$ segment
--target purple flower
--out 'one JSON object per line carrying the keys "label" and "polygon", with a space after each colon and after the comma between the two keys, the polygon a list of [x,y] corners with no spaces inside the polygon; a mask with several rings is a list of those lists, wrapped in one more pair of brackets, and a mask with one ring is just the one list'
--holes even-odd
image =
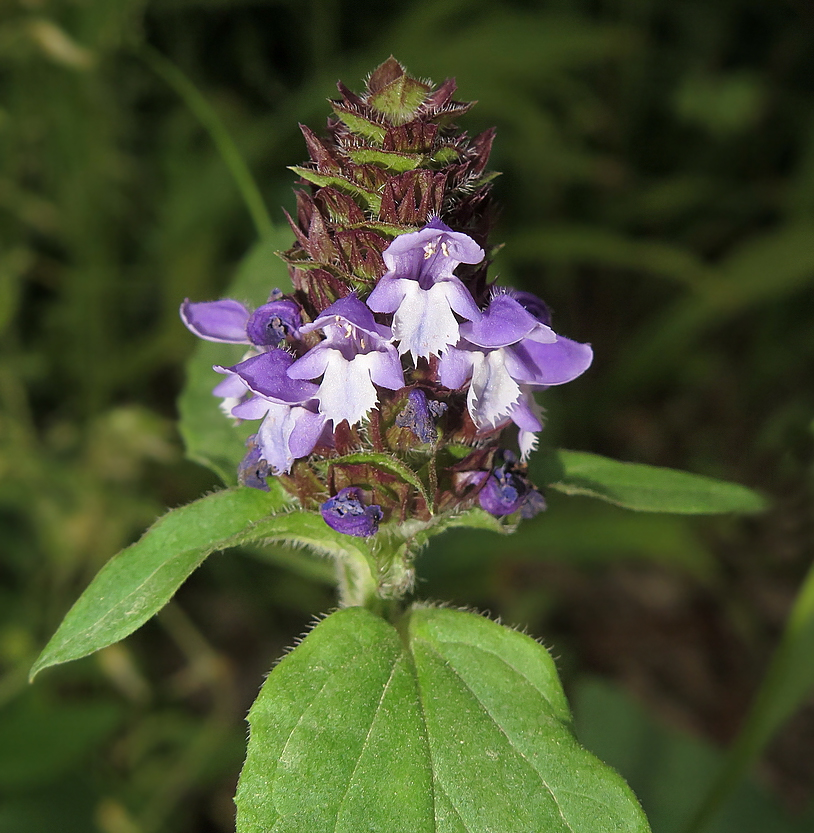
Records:
{"label": "purple flower", "polygon": [[[452,389],[461,388],[471,379],[467,397],[468,410],[475,425],[482,430],[494,429],[512,420],[521,428],[520,442],[524,461],[537,442],[533,433],[542,429],[542,424],[530,391],[571,381],[585,371],[593,360],[590,346],[559,336],[508,292],[495,295],[479,321],[466,322],[460,327],[461,341],[441,357],[439,364],[439,377],[442,384]],[[538,300],[540,312],[545,311],[545,306]]]}
{"label": "purple flower", "polygon": [[397,426],[410,429],[421,443],[434,444],[438,438],[435,422],[447,409],[447,404],[436,400],[428,400],[424,391],[418,388],[414,388],[409,392],[406,404],[396,417],[395,422]]}
{"label": "purple flower", "polygon": [[336,496],[330,498],[321,505],[320,510],[323,518],[329,527],[341,533],[357,537],[370,537],[378,531],[379,523],[383,517],[382,507],[376,504],[364,505],[362,489],[356,486],[350,486],[339,491]]}
{"label": "purple flower", "polygon": [[516,470],[517,457],[511,452],[506,450],[498,453],[497,460],[498,464],[489,475],[478,496],[481,507],[488,512],[498,517],[507,516],[520,510],[523,518],[530,518],[545,508],[545,502],[542,496],[528,480],[525,476]]}
{"label": "purple flower", "polygon": [[294,301],[282,299],[279,290],[274,290],[268,302],[252,313],[240,302],[230,299],[195,303],[185,300],[180,309],[181,318],[186,326],[197,336],[209,341],[225,343],[251,344],[261,347],[275,346],[289,335],[297,336],[302,319],[299,305]]}
{"label": "purple flower", "polygon": [[253,455],[251,448],[244,462],[247,467],[256,466],[256,460],[266,460],[272,474],[288,473],[295,460],[309,455],[317,444],[330,444],[330,438],[324,415],[318,412],[318,404],[314,396],[319,386],[312,383],[291,379],[286,372],[292,365],[294,357],[283,349],[275,349],[252,357],[230,368],[216,366],[216,370],[238,380],[253,395],[232,408],[230,414],[241,419],[263,419],[254,439],[259,455]]}
{"label": "purple flower", "polygon": [[[195,303],[185,300],[180,309],[180,315],[185,325],[197,336],[208,341],[252,345],[255,349],[264,350],[271,349],[289,336],[297,338],[302,321],[300,307],[296,302],[282,298],[280,290],[274,289],[267,303],[251,313],[241,302],[230,299]],[[213,395],[222,398],[221,409],[227,416],[242,401],[248,389],[239,376],[231,375],[213,388]]]}
{"label": "purple flower", "polygon": [[246,444],[248,451],[238,467],[238,480],[241,485],[259,489],[269,491],[267,479],[271,473],[268,462],[263,457],[263,453],[257,441],[257,435],[253,435],[248,438]]}
{"label": "purple flower", "polygon": [[284,299],[271,301],[257,309],[248,320],[246,327],[247,334],[253,345],[276,346],[288,336],[297,337],[302,323],[300,308],[296,302]]}
{"label": "purple flower", "polygon": [[320,329],[325,333],[326,338],[288,368],[287,375],[292,380],[311,380],[322,376],[322,380],[314,394],[321,414],[335,425],[346,419],[351,426],[365,418],[369,411],[377,405],[378,397],[375,384],[394,391],[404,386],[404,377],[399,356],[392,345],[390,328],[377,324],[369,308],[352,293],[329,306],[313,323],[301,327],[300,332],[305,333]]}
{"label": "purple flower", "polygon": [[459,325],[454,313],[470,321],[478,320],[481,314],[469,291],[453,273],[460,263],[476,264],[484,259],[484,251],[467,235],[453,231],[435,217],[430,223],[418,231],[399,235],[382,254],[388,270],[367,299],[368,307],[377,312],[394,313],[392,326],[393,338],[399,341],[399,353],[411,352],[414,364],[419,357],[438,355],[459,340]]}

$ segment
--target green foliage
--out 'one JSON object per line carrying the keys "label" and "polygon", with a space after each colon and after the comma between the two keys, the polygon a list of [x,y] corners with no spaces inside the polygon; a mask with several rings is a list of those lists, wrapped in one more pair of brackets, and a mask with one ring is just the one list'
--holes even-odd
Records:
{"label": "green foliage", "polygon": [[567,705],[552,661],[545,649],[528,637],[470,613],[417,606],[395,627],[364,609],[350,608],[333,614],[319,624],[271,673],[249,715],[251,730],[247,760],[238,789],[238,832],[255,833],[276,828],[299,832],[359,830],[360,818],[368,829],[424,831],[567,830],[576,833],[649,830],[633,796],[617,775],[580,747],[573,737]]}
{"label": "green foliage", "polygon": [[[706,615],[735,628],[742,638],[733,662],[758,669],[780,622],[779,609],[810,563],[811,423],[814,340],[810,308],[814,162],[811,49],[804,27],[785,5],[725,2],[496,4],[478,0],[411,0],[394,9],[370,2],[239,4],[225,0],[101,1],[7,3],[0,14],[3,90],[0,118],[0,529],[0,714],[53,727],[35,784],[0,790],[0,829],[16,833],[232,830],[230,794],[245,738],[243,697],[260,676],[250,656],[278,651],[314,612],[334,603],[324,588],[334,565],[293,551],[247,544],[269,564],[241,558],[209,559],[180,603],[189,613],[185,627],[172,628],[167,614],[137,642],[106,649],[97,658],[39,678],[34,690],[72,707],[75,693],[114,697],[126,718],[107,748],[102,727],[78,718],[71,742],[56,737],[72,723],[18,705],[39,646],[101,565],[167,507],[182,505],[213,485],[201,469],[181,462],[168,427],[184,355],[195,341],[178,322],[179,302],[219,297],[256,234],[229,162],[189,106],[140,57],[145,39],[183,70],[243,155],[274,218],[281,203],[293,211],[289,166],[304,158],[298,120],[319,129],[338,76],[351,83],[393,51],[419,76],[457,76],[462,97],[480,100],[466,120],[472,132],[498,125],[494,162],[503,209],[495,274],[548,300],[559,332],[594,344],[597,366],[578,386],[544,395],[549,442],[759,484],[776,509],[762,517],[720,519],[625,512],[603,501],[548,491],[549,511],[509,536],[484,535],[501,525],[478,509],[459,520],[481,528],[433,538],[419,566],[421,595],[487,607],[556,644],[565,680],[584,657],[584,635],[559,630],[564,602],[550,571],[588,592],[603,575],[654,573],[672,589],[704,582]],[[612,734],[593,750],[630,778],[659,827],[688,809],[714,777],[714,762],[653,763],[661,747],[602,700],[595,723]],[[210,364],[229,362],[229,345],[202,345],[185,398],[183,428],[189,452],[231,484],[244,448],[209,392],[219,379]],[[782,649],[770,677],[778,693],[736,776],[810,687],[803,595]],[[786,795],[810,773],[811,752],[788,736],[761,768]],[[258,273],[258,293],[237,296],[259,304],[285,272],[267,248],[269,282]],[[694,646],[687,667],[719,663],[711,640]],[[767,831],[786,824],[773,805],[754,815]],[[382,140],[381,125],[360,120],[350,128]],[[755,805],[742,790],[733,795],[741,820]],[[652,789],[622,759],[634,750]],[[658,778],[662,806],[649,799]],[[591,482],[597,493],[622,487]]]}
{"label": "green foliage", "polygon": [[757,512],[765,509],[765,501],[754,492],[742,486],[698,475],[666,468],[621,462],[586,452],[559,451],[553,459],[541,460],[539,464],[548,477],[548,487],[569,495],[587,495],[636,511],[688,514],[709,514],[739,512]]}
{"label": "green foliage", "polygon": [[136,543],[120,553],[108,562],[68,613],[63,622],[31,669],[31,678],[44,668],[86,656],[129,635],[161,609],[186,579],[211,552],[229,545],[230,540],[247,526],[281,507],[280,494],[241,488],[218,492],[166,514]]}
{"label": "green foliage", "polygon": [[411,120],[426,96],[427,89],[426,85],[414,79],[401,75],[401,76],[384,84],[373,92],[369,99],[369,104],[379,112],[390,118],[397,124],[405,123]]}
{"label": "green foliage", "polygon": [[366,147],[349,152],[350,159],[359,164],[368,163],[377,165],[391,171],[402,172],[415,169],[423,163],[423,156],[419,154],[411,154]]}

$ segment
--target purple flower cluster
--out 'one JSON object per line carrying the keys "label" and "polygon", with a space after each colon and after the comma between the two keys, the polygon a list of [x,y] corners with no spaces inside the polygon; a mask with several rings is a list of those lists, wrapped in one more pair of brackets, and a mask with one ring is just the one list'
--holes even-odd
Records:
{"label": "purple flower cluster", "polygon": [[[437,422],[447,408],[447,402],[430,398],[418,382],[444,392],[443,397],[461,396],[474,429],[473,445],[513,423],[517,428],[521,467],[534,447],[543,422],[531,392],[570,381],[585,371],[593,360],[590,346],[559,336],[552,329],[544,303],[529,293],[496,289],[482,310],[464,283],[454,273],[459,264],[479,264],[486,254],[473,239],[435,218],[419,230],[398,235],[382,253],[386,270],[364,302],[354,291],[331,304],[309,322],[300,303],[275,291],[268,302],[253,312],[234,300],[182,304],[182,320],[193,333],[210,341],[246,344],[249,352],[238,365],[214,368],[226,377],[213,391],[222,398],[224,411],[239,419],[262,420],[240,470],[241,483],[267,489],[267,477],[289,474],[294,463],[319,449],[330,457],[339,425],[363,425],[380,406],[382,391],[407,391],[405,404],[394,423],[410,429],[419,443],[432,445],[438,441]],[[543,507],[542,498],[528,483],[511,452],[498,452],[493,470],[468,479],[479,486],[481,507],[495,515],[531,514]],[[357,537],[374,534],[384,513],[378,504],[366,505],[363,490],[355,485],[341,489],[321,505],[322,515],[332,528]]]}

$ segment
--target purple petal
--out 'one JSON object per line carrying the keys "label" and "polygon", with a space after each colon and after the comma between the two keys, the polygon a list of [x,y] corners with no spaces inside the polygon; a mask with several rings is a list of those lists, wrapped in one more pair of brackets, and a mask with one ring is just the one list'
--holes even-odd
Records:
{"label": "purple petal", "polygon": [[548,306],[538,297],[532,293],[521,290],[509,290],[508,294],[517,301],[540,322],[545,325],[550,327],[551,323],[551,315]]}
{"label": "purple petal", "polygon": [[375,504],[367,505],[363,503],[364,498],[362,490],[358,487],[352,486],[343,489],[335,496],[323,503],[321,507],[321,513],[328,526],[341,533],[357,537],[369,537],[376,533],[383,514],[381,507]]}
{"label": "purple petal", "polygon": [[[321,437],[325,426],[325,417],[316,411],[316,402],[305,407],[274,402],[258,396],[238,406],[236,415],[249,419],[265,418],[258,431],[251,441],[258,450],[257,454],[248,454],[244,461],[251,475],[258,457],[267,463],[266,472],[277,475],[289,471],[295,460],[309,455]],[[257,486],[254,482],[245,484]]]}
{"label": "purple petal", "polygon": [[474,352],[451,347],[440,357],[438,367],[439,379],[442,385],[453,390],[462,388],[472,374]]}
{"label": "purple petal", "polygon": [[451,276],[455,268],[461,263],[475,264],[483,260],[484,252],[472,238],[462,233],[453,231],[435,218],[432,222],[418,231],[399,235],[383,253],[383,258],[388,270],[388,277],[409,278],[429,283],[444,277]]}
{"label": "purple petal", "polygon": [[326,325],[334,323],[337,317],[346,321],[363,332],[389,340],[390,336],[390,329],[376,323],[370,308],[357,297],[354,292],[340,299],[323,311],[313,323],[301,327],[300,332],[305,333],[324,328]]}
{"label": "purple petal", "polygon": [[384,277],[380,280],[367,299],[367,304],[373,312],[388,313],[394,312],[398,308],[404,297],[405,293],[402,279]]}
{"label": "purple petal", "polygon": [[533,398],[532,392],[526,388],[509,412],[510,419],[519,427],[518,442],[521,453],[521,461],[526,462],[531,454],[537,447],[538,441],[537,432],[541,431],[543,427],[541,419],[542,415],[541,410]]}
{"label": "purple petal", "polygon": [[275,300],[260,307],[253,313],[246,326],[246,332],[252,343],[259,345],[276,345],[290,335],[297,336],[302,323],[300,307],[296,302],[289,300]]}
{"label": "purple petal", "polygon": [[248,389],[245,383],[237,376],[231,373],[216,385],[212,392],[214,396],[226,399],[238,399],[244,395]]}
{"label": "purple petal", "polygon": [[306,457],[310,454],[323,437],[326,427],[326,421],[324,415],[306,408],[297,408],[296,422],[288,440],[289,450],[295,459]]}
{"label": "purple petal", "polygon": [[231,409],[231,414],[239,419],[250,420],[262,419],[268,411],[272,401],[262,396],[252,396],[252,397],[240,403]]}
{"label": "purple petal", "polygon": [[504,293],[493,298],[479,321],[471,321],[461,326],[461,335],[468,341],[484,348],[496,348],[503,347],[516,343],[529,336],[533,331],[538,330],[535,340],[554,341],[557,336],[548,328],[543,325],[517,301]]}
{"label": "purple petal", "polygon": [[520,510],[523,517],[531,517],[545,507],[545,502],[525,475],[516,470],[517,457],[507,449],[497,452],[496,465],[478,496],[481,507],[495,516],[502,517]]}
{"label": "purple petal", "polygon": [[300,379],[304,380],[317,378],[323,374],[327,366],[329,357],[328,353],[331,348],[322,346],[324,342],[310,350],[303,356],[291,364],[287,371],[287,375],[292,379]]}
{"label": "purple petal", "polygon": [[470,321],[479,321],[483,315],[477,306],[470,292],[459,279],[453,277],[442,282],[444,296],[452,310]]}
{"label": "purple petal", "polygon": [[421,230],[432,229],[447,232],[452,232],[453,230],[440,219],[440,216],[436,215],[431,217],[429,221]]}
{"label": "purple petal", "polygon": [[526,496],[527,488],[520,476],[514,473],[496,469],[488,479],[478,495],[478,500],[482,508],[491,514],[500,517],[512,514],[520,508]]}
{"label": "purple petal", "polygon": [[293,356],[281,349],[275,349],[250,358],[226,370],[237,374],[251,390],[277,402],[292,404],[300,403],[312,398],[318,389],[315,384],[290,376],[287,372],[295,361]]}
{"label": "purple petal", "polygon": [[217,301],[193,303],[186,299],[179,310],[183,322],[195,335],[209,341],[225,343],[250,343],[246,332],[246,328],[250,313],[246,307],[235,300],[227,299]]}
{"label": "purple petal", "polygon": [[384,351],[377,351],[355,357],[356,362],[364,361],[367,365],[371,381],[380,386],[392,390],[397,390],[404,386],[404,375],[400,359],[394,348],[390,347]]}
{"label": "purple petal", "polygon": [[537,432],[543,429],[542,422],[535,412],[538,409],[529,400],[531,397],[531,392],[525,391],[509,411],[509,415],[512,421],[522,429],[531,432]]}
{"label": "purple petal", "polygon": [[267,479],[271,473],[267,461],[262,458],[262,453],[256,441],[256,435],[252,435],[247,441],[248,452],[238,467],[238,480],[241,485],[259,489],[269,491]]}
{"label": "purple petal", "polygon": [[556,343],[542,344],[526,339],[522,343],[506,348],[506,365],[513,377],[518,381],[530,384],[546,386],[566,383],[578,377],[591,365],[593,354],[590,345],[577,342],[558,335]]}
{"label": "purple petal", "polygon": [[421,389],[415,388],[409,392],[407,402],[395,420],[395,425],[411,430],[418,440],[423,443],[432,444],[438,440],[438,434],[433,417],[433,411],[439,411],[438,416],[446,410],[447,404],[432,400],[435,406],[443,405],[443,409],[431,408],[425,392]]}

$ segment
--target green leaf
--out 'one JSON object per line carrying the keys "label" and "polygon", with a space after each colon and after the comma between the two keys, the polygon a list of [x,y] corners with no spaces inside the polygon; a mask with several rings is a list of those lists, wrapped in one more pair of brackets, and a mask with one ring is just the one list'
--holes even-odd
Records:
{"label": "green leaf", "polygon": [[673,469],[621,462],[590,453],[561,450],[554,455],[536,462],[544,471],[540,480],[546,480],[549,488],[571,495],[585,495],[638,511],[692,514],[745,513],[762,511],[766,505],[762,497],[749,489],[740,485]]}
{"label": "green leaf", "polygon": [[[219,410],[217,399],[212,395],[212,389],[223,378],[211,369],[214,364],[228,366],[240,361],[246,351],[246,345],[233,345],[200,341],[187,364],[187,374],[185,384],[178,401],[180,419],[179,428],[189,458],[210,468],[229,486],[237,484],[237,466],[246,454],[245,441],[249,435],[257,431],[258,422],[250,421],[237,426]],[[254,307],[265,303],[272,289],[279,288],[289,292],[292,288],[287,268],[275,253],[289,244],[291,234],[278,230],[274,235],[255,246],[248,254],[239,267],[235,280],[226,295]]]}
{"label": "green leaf", "polygon": [[44,668],[86,656],[129,635],[161,609],[195,568],[213,551],[231,545],[231,539],[248,526],[282,507],[279,495],[254,489],[241,488],[221,491],[169,512],[156,522],[139,541],[119,553],[104,566],[69,612],[31,669],[31,679]]}
{"label": "green leaf", "polygon": [[357,557],[360,553],[369,558],[370,550],[365,539],[339,533],[329,528],[319,513],[297,510],[268,516],[247,528],[234,539],[235,545],[253,541],[285,542],[308,547],[313,551],[324,555]]}
{"label": "green leaf", "polygon": [[270,516],[246,529],[232,540],[232,545],[258,541],[303,546],[318,554],[335,558],[342,605],[356,605],[377,606],[381,597],[381,586],[386,577],[381,575],[369,543],[369,539],[359,538],[337,532],[327,526],[321,515],[315,512],[297,510]]}
{"label": "green leaf", "polygon": [[432,162],[440,165],[444,165],[449,163],[458,161],[460,154],[453,146],[443,146],[434,153],[431,158]]}
{"label": "green leaf", "polygon": [[348,608],[330,615],[272,671],[251,711],[249,751],[237,793],[239,833],[279,830],[288,833],[354,833],[361,830],[423,833],[486,833],[490,831],[557,831],[564,833],[647,832],[648,825],[633,795],[618,776],[577,744],[572,732],[568,708],[550,655],[533,639],[468,612],[415,607],[396,628],[364,608]]}

